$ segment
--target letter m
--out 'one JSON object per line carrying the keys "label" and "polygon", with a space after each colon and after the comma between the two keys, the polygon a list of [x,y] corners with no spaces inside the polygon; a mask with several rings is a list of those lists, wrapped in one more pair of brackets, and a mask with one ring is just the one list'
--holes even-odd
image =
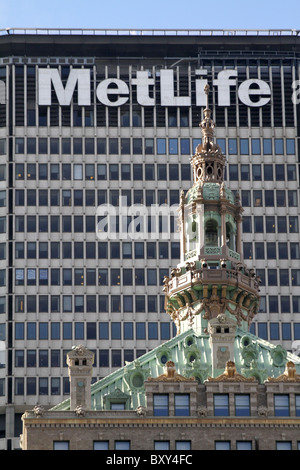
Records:
{"label": "letter m", "polygon": [[87,69],[71,69],[66,85],[64,88],[58,69],[49,68],[45,69],[41,68],[38,75],[38,101],[39,105],[51,105],[51,84],[53,85],[58,101],[61,106],[69,106],[76,86],[78,87],[78,105],[82,106],[86,105],[86,106],[90,105],[90,71]]}

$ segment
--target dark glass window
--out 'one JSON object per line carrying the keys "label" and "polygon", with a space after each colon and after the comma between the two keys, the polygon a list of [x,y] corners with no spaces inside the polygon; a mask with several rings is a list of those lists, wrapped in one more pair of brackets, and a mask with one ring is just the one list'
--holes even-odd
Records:
{"label": "dark glass window", "polygon": [[153,397],[153,412],[154,416],[168,416],[169,414],[169,395],[167,394],[154,394]]}
{"label": "dark glass window", "polygon": [[226,394],[215,394],[214,397],[214,415],[217,416],[229,416],[229,396]]}

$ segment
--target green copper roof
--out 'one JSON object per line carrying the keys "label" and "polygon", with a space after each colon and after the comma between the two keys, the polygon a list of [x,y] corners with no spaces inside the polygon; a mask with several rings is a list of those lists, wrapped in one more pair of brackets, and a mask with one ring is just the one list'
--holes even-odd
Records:
{"label": "green copper roof", "polygon": [[[194,329],[190,329],[166,342],[132,362],[127,364],[104,378],[93,384],[91,388],[92,410],[104,410],[107,397],[114,399],[128,397],[129,409],[135,409],[139,406],[145,406],[144,381],[149,377],[157,377],[164,372],[164,365],[167,360],[172,360],[175,364],[178,373],[187,377],[194,377],[202,384],[209,376],[213,376],[211,355],[210,338],[208,334],[198,334]],[[237,372],[247,377],[255,377],[261,384],[269,377],[277,377],[284,372],[286,363],[291,360],[296,366],[296,371],[300,374],[300,358],[286,351],[280,346],[276,346],[238,328],[236,332],[234,347],[234,360]],[[70,400],[68,399],[56,406],[51,410],[68,410],[70,406]]]}
{"label": "green copper roof", "polygon": [[[215,183],[209,182],[203,184],[203,200],[220,200],[220,183]],[[186,203],[191,203],[199,197],[199,189],[203,182],[198,182],[191,187],[187,192],[186,197]],[[234,204],[235,200],[234,196],[232,192],[229,188],[225,187],[225,192],[227,200],[233,204]]]}

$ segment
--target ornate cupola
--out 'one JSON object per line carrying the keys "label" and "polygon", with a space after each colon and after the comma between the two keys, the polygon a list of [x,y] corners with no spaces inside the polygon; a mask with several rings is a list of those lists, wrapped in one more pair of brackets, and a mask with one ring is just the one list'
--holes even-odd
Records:
{"label": "ornate cupola", "polygon": [[[242,208],[238,194],[234,195],[224,182],[224,173],[226,160],[219,146],[214,143],[214,124],[208,104],[209,89],[206,85],[207,105],[204,111],[204,118],[200,124],[202,135],[202,143],[198,145],[191,159],[191,164],[193,171],[193,185],[187,193],[181,193],[179,209],[179,218],[181,249],[180,263],[171,272],[170,277],[165,277],[164,288],[166,296],[165,309],[175,323],[179,333],[191,328],[202,334],[211,331],[210,324],[211,320],[221,316],[224,324],[224,314],[231,323],[232,318],[238,327],[248,332],[250,324],[258,309],[259,299],[259,281],[256,277],[253,269],[248,269],[243,260],[241,237]],[[218,335],[214,335],[215,342]]]}
{"label": "ornate cupola", "polygon": [[203,138],[202,139],[202,143],[197,146],[195,154],[191,159],[191,163],[193,170],[193,175],[194,183],[202,182],[202,184],[206,182],[215,183],[222,183],[224,178],[224,171],[226,160],[219,146],[213,141],[215,124],[211,117],[211,111],[208,106],[208,101],[209,85],[205,85],[205,91],[207,95],[207,105],[204,111],[204,118],[199,125],[202,131]]}

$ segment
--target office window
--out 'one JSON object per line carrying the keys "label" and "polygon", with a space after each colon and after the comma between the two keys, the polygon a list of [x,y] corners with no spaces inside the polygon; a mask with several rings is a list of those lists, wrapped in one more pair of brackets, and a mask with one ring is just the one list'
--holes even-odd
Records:
{"label": "office window", "polygon": [[109,365],[109,351],[105,349],[100,349],[99,352],[99,366],[102,367],[108,367]]}
{"label": "office window", "polygon": [[244,181],[249,181],[250,179],[250,168],[248,164],[242,164],[241,167],[241,180]]}
{"label": "office window", "polygon": [[293,139],[288,138],[287,140],[286,138],[286,149],[287,155],[295,155],[295,140]]}
{"label": "office window", "polygon": [[261,152],[260,143],[260,139],[251,139],[251,145],[252,151],[252,155],[259,155]]}
{"label": "office window", "polygon": [[250,242],[244,242],[243,245],[244,258],[247,259],[253,259],[253,252],[252,243]]}
{"label": "office window", "polygon": [[282,313],[289,313],[291,312],[290,307],[290,297],[288,296],[280,296],[281,312]]}
{"label": "office window", "polygon": [[258,259],[264,259],[264,242],[255,242],[255,258]]}
{"label": "office window", "polygon": [[292,285],[295,286],[300,286],[300,270],[298,269],[292,269],[291,271],[291,275]]}
{"label": "office window", "polygon": [[268,339],[267,328],[267,323],[263,322],[259,322],[258,325],[258,336],[263,339]]}
{"label": "office window", "polygon": [[114,446],[115,450],[130,450],[130,441],[115,441]]}
{"label": "office window", "polygon": [[283,323],[281,324],[282,330],[282,339],[285,340],[291,340],[291,327],[290,323]]}
{"label": "office window", "polygon": [[144,322],[136,322],[136,338],[137,340],[146,339],[146,327]]}
{"label": "office window", "polygon": [[252,450],[252,442],[250,441],[236,441],[236,449],[239,450]]}
{"label": "office window", "polygon": [[262,200],[262,191],[260,190],[253,190],[253,203],[255,207],[261,207],[263,203]]}
{"label": "office window", "polygon": [[267,259],[276,259],[276,243],[274,242],[267,242]]}
{"label": "office window", "polygon": [[143,295],[136,295],[135,298],[135,308],[137,313],[144,313],[145,311],[145,296]]}
{"label": "office window", "polygon": [[278,304],[278,296],[274,295],[269,295],[269,312],[272,313],[278,313],[279,309]]}
{"label": "office window", "polygon": [[288,203],[289,207],[297,207],[298,203],[297,190],[288,190]]}
{"label": "office window", "polygon": [[170,448],[170,442],[168,441],[155,441],[154,444],[154,450],[160,451],[163,450],[169,450]]}
{"label": "office window", "polygon": [[288,164],[287,167],[287,177],[288,181],[296,181],[297,177],[296,169],[296,165],[292,164]]}
{"label": "office window", "polygon": [[277,284],[277,270],[275,269],[268,269],[268,285],[271,286],[276,286]]}
{"label": "office window", "polygon": [[290,245],[290,255],[291,259],[299,259],[300,257],[300,246],[298,242],[291,242]]}
{"label": "office window", "polygon": [[133,312],[133,296],[131,295],[124,295],[123,298],[123,306],[124,312]]}
{"label": "office window", "polygon": [[245,138],[241,138],[240,141],[240,154],[243,155],[249,155],[249,140]]}
{"label": "office window", "polygon": [[270,325],[270,339],[273,340],[279,340],[279,324],[274,322],[271,322]]}
{"label": "office window", "polygon": [[288,416],[290,415],[289,406],[289,395],[285,394],[274,394],[274,415],[277,416]]}
{"label": "office window", "polygon": [[261,181],[262,177],[261,169],[261,165],[259,164],[253,164],[252,167],[252,177],[253,181]]}
{"label": "office window", "polygon": [[168,416],[169,414],[169,395],[167,394],[154,394],[153,397],[153,415],[156,416]]}
{"label": "office window", "polygon": [[121,323],[119,322],[112,322],[111,325],[111,339],[113,340],[117,340],[121,339]]}
{"label": "office window", "polygon": [[24,367],[24,350],[15,350],[15,367]]}
{"label": "office window", "polygon": [[247,207],[251,206],[251,194],[250,190],[242,190],[241,193],[241,202],[243,207]]}
{"label": "office window", "polygon": [[279,259],[288,259],[288,247],[286,242],[279,242],[278,245],[278,255]]}
{"label": "office window", "polygon": [[276,203],[277,207],[285,207],[286,205],[286,194],[285,190],[276,190]]}
{"label": "office window", "polygon": [[271,164],[265,164],[264,167],[264,180],[267,181],[273,181],[273,165]]}
{"label": "office window", "polygon": [[295,395],[295,402],[296,412],[296,416],[300,416],[300,395]]}
{"label": "office window", "polygon": [[109,450],[109,441],[94,441],[93,446],[93,450]]}
{"label": "office window", "polygon": [[256,274],[260,279],[260,284],[263,286],[267,285],[265,283],[265,269],[258,269],[256,270]]}
{"label": "office window", "polygon": [[148,325],[148,339],[158,339],[158,326],[157,322],[149,322]]}
{"label": "office window", "polygon": [[275,139],[274,142],[275,150],[275,154],[278,155],[283,155],[284,151],[283,146],[283,139]]}
{"label": "office window", "polygon": [[289,270],[287,269],[280,269],[279,271],[280,285],[283,286],[288,286],[289,284]]}
{"label": "office window", "polygon": [[254,216],[254,232],[257,233],[263,233],[264,229],[263,228],[263,217],[261,216]]}
{"label": "office window", "polygon": [[121,350],[112,350],[111,353],[111,363],[112,367],[121,367]]}
{"label": "office window", "polygon": [[69,441],[54,441],[53,444],[53,450],[69,450]]}
{"label": "office window", "polygon": [[229,179],[232,181],[237,181],[239,179],[238,176],[238,165],[236,164],[229,164]]}
{"label": "office window", "polygon": [[214,397],[214,415],[217,416],[229,416],[229,396],[226,394],[215,394]]}
{"label": "office window", "polygon": [[298,217],[299,216],[290,216],[289,219],[289,232],[292,233],[297,233],[299,232]]}
{"label": "office window", "polygon": [[231,446],[230,441],[215,441],[215,450],[219,450],[223,451],[226,450],[230,450],[231,448]]}
{"label": "office window", "polygon": [[178,450],[182,451],[191,450],[191,441],[176,441],[175,444],[175,449]]}
{"label": "office window", "polygon": [[272,207],[274,206],[274,191],[272,190],[266,190],[264,191],[265,201],[265,206]]}
{"label": "office window", "polygon": [[27,395],[36,395],[36,378],[34,377],[27,377],[26,384],[27,390],[26,388]]}
{"label": "office window", "polygon": [[290,450],[288,451],[292,450],[292,443],[289,441],[281,441],[283,442],[277,441],[276,444],[276,450]]}
{"label": "office window", "polygon": [[190,398],[189,394],[175,394],[174,397],[175,412],[175,416],[189,416],[190,414]]}

